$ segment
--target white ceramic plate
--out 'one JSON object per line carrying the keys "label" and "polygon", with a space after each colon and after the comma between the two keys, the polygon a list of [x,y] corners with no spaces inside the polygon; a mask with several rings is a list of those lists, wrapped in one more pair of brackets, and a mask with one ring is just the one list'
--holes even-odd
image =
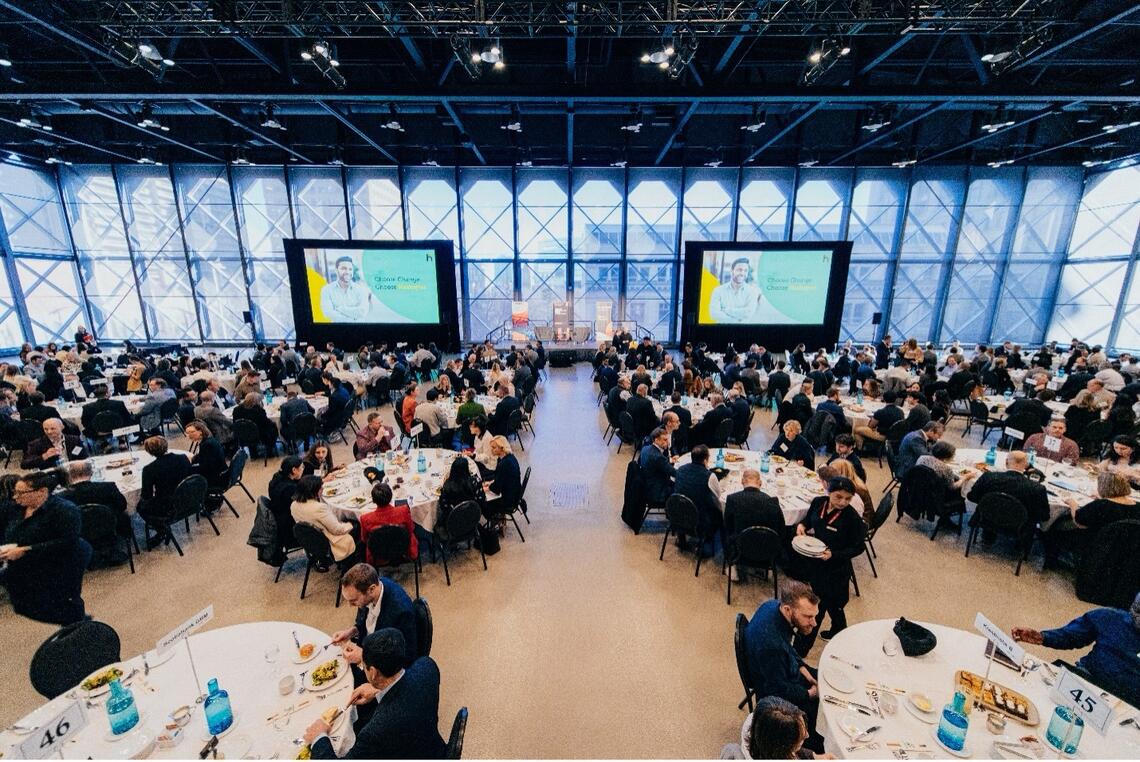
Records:
{"label": "white ceramic plate", "polygon": [[823,675],[824,681],[838,692],[846,694],[853,693],[856,687],[856,684],[852,677],[842,669],[829,666]]}
{"label": "white ceramic plate", "polygon": [[342,658],[338,657],[337,659],[340,664],[337,677],[320,685],[313,684],[313,670],[309,670],[305,678],[305,688],[309,691],[324,691],[340,682],[346,674],[351,671],[346,661]]}
{"label": "white ceramic plate", "polygon": [[908,700],[901,702],[912,715],[923,722],[929,724],[935,724],[938,720],[938,713],[934,711],[927,713],[923,713]]}
{"label": "white ceramic plate", "polygon": [[315,647],[313,653],[307,658],[300,657],[298,649],[294,649],[292,660],[293,664],[305,664],[310,662],[313,660],[325,650],[319,647]]}
{"label": "white ceramic plate", "polygon": [[877,718],[861,714],[852,710],[848,710],[839,718],[839,723],[840,727],[849,737],[854,738],[877,724],[881,726],[882,722],[876,722]]}
{"label": "white ceramic plate", "polygon": [[[200,738],[204,741],[208,741],[214,736],[209,731],[206,723],[204,711],[200,727]],[[230,734],[239,723],[240,717],[235,713],[233,716],[233,720],[228,728],[217,736],[219,739],[224,738]]]}
{"label": "white ceramic plate", "polygon": [[122,672],[121,680],[130,674],[131,670],[127,668],[125,664],[121,662],[109,664],[94,671],[80,681],[77,687],[79,694],[89,699],[100,697],[109,693],[110,689],[110,681],[101,686],[90,691],[83,688],[82,685],[85,680],[103,673],[109,669],[116,668]]}
{"label": "white ceramic plate", "polygon": [[961,758],[968,758],[972,756],[972,751],[968,740],[961,751],[955,751],[944,744],[938,737],[937,727],[931,727],[931,734],[939,748],[951,755]]}
{"label": "white ceramic plate", "polygon": [[134,735],[138,735],[145,730],[145,724],[147,720],[147,713],[139,711],[139,720],[132,729],[124,733],[117,735],[113,734],[108,726],[104,734],[104,740],[111,743],[117,743]]}
{"label": "white ceramic plate", "polygon": [[799,535],[792,539],[792,546],[799,554],[812,557],[820,556],[827,548],[825,543],[817,538],[805,535]]}

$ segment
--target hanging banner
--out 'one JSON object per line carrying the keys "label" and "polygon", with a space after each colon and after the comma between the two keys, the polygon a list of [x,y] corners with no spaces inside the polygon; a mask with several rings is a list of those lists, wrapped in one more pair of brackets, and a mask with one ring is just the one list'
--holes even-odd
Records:
{"label": "hanging banner", "polygon": [[611,340],[613,335],[612,312],[613,303],[609,301],[597,301],[595,305],[594,327],[595,337],[598,341],[607,341]]}
{"label": "hanging banner", "polygon": [[569,315],[569,303],[565,301],[557,301],[552,304],[552,317],[555,339],[557,341],[568,341],[571,337],[571,333]]}
{"label": "hanging banner", "polygon": [[529,325],[529,306],[527,301],[512,301],[511,322],[512,326],[511,337],[512,342],[526,341],[527,337],[526,331]]}

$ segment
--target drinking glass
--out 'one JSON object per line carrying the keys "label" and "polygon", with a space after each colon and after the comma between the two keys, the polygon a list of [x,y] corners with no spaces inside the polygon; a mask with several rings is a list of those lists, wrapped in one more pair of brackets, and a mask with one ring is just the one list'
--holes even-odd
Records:
{"label": "drinking glass", "polygon": [[1070,707],[1056,706],[1046,732],[1046,741],[1055,749],[1069,755],[1076,754],[1083,731],[1084,721]]}

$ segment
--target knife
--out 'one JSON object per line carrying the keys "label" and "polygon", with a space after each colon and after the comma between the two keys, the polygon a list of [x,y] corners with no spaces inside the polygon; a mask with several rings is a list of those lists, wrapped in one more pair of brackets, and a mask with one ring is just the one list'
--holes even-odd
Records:
{"label": "knife", "polygon": [[852,737],[852,742],[857,742],[881,729],[881,725],[875,725],[864,730]]}
{"label": "knife", "polygon": [[847,701],[831,696],[825,696],[824,701],[839,707],[848,708],[865,715],[870,716],[875,716],[875,713],[868,708],[862,705]]}
{"label": "knife", "polygon": [[299,651],[301,647],[298,637],[295,631],[293,631],[292,634],[297,650]]}

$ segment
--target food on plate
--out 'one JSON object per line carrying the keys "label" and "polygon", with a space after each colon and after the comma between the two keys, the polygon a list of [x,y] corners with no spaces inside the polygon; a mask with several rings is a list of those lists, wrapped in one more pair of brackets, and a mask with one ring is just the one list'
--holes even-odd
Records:
{"label": "food on plate", "polygon": [[123,671],[117,667],[111,667],[95,674],[85,679],[80,685],[83,690],[88,692],[96,690],[123,676]]}
{"label": "food on plate", "polygon": [[744,456],[734,453],[725,453],[725,462],[730,463],[739,463],[745,460]]}
{"label": "food on plate", "polygon": [[909,698],[912,704],[918,709],[923,712],[929,712],[933,710],[933,702],[926,695],[919,693],[915,694],[910,694]]}
{"label": "food on plate", "polygon": [[972,672],[961,670],[955,674],[955,685],[965,688],[973,695],[975,702],[981,705],[986,710],[999,712],[1010,718],[1027,725],[1036,725],[1039,720],[1036,708],[1028,698],[1013,690],[983,678]]}
{"label": "food on plate", "polygon": [[333,659],[319,666],[312,671],[311,676],[312,686],[318,687],[336,679],[339,673],[340,665],[339,659]]}
{"label": "food on plate", "polygon": [[351,499],[351,504],[356,506],[363,505],[368,502],[366,498],[358,495]]}
{"label": "food on plate", "polygon": [[342,710],[339,706],[333,705],[324,710],[321,715],[321,719],[325,722],[331,725],[339,716]]}
{"label": "food on plate", "polygon": [[304,659],[309,658],[313,654],[315,649],[315,645],[311,643],[305,643],[300,646],[299,651],[299,656]]}
{"label": "food on plate", "polygon": [[985,472],[990,471],[990,466],[984,462],[979,462],[974,464],[973,468],[980,471]]}
{"label": "food on plate", "polygon": [[771,455],[770,458],[771,461],[777,463],[785,463],[788,461],[785,457],[777,455]]}
{"label": "food on plate", "polygon": [[329,487],[324,490],[324,497],[332,497],[338,495],[340,491],[338,487]]}

